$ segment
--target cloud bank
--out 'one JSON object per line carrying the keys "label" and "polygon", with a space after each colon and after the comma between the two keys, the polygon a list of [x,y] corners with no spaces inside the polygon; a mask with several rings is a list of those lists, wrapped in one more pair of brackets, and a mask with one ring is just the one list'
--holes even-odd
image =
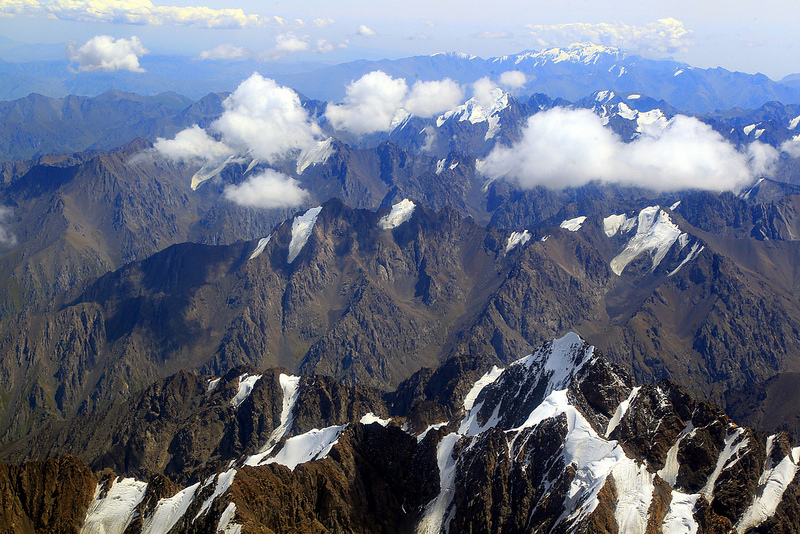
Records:
{"label": "cloud bank", "polygon": [[599,45],[618,47],[628,51],[645,55],[665,55],[684,51],[693,44],[691,40],[691,31],[687,29],[682,22],[672,18],[664,18],[652,23],[640,26],[617,23],[600,23],[596,24],[578,23],[551,25],[535,25],[529,24],[525,26],[541,47],[564,46],[577,42],[589,42]]}
{"label": "cloud bank", "polygon": [[627,144],[612,131],[604,127],[600,118],[589,110],[581,109],[554,108],[529,117],[519,142],[510,147],[495,147],[483,162],[481,170],[489,179],[503,179],[515,182],[522,188],[531,188],[539,185],[556,189],[581,186],[591,181],[642,187],[658,191],[689,189],[725,190],[734,191],[750,183],[757,176],[768,172],[778,157],[777,150],[760,143],[751,144],[745,153],[740,152],[709,126],[694,118],[678,115],[662,130],[656,126],[646,129],[640,137]]}
{"label": "cloud bank", "polygon": [[69,60],[78,63],[78,71],[91,72],[103,71],[108,72],[122,70],[134,72],[142,72],[146,71],[139,65],[139,58],[149,52],[142,44],[140,40],[135,36],[130,39],[118,39],[105,35],[97,35],[78,48],[75,40],[67,44],[67,55]]}
{"label": "cloud bank", "polygon": [[463,91],[457,83],[448,78],[438,81],[417,81],[409,91],[406,81],[401,78],[396,79],[381,71],[373,71],[348,85],[343,103],[338,105],[329,104],[326,109],[325,116],[334,128],[351,132],[358,135],[391,130],[398,121],[409,114],[424,118],[432,116],[457,106],[463,99]]}
{"label": "cloud bank", "polygon": [[267,170],[250,178],[241,184],[227,186],[224,191],[224,196],[238,205],[268,209],[282,207],[291,207],[300,205],[308,199],[308,193],[301,188],[298,181],[271,169]]}
{"label": "cloud bank", "polygon": [[252,14],[246,14],[241,8],[217,9],[201,6],[156,6],[149,0],[54,0],[48,1],[28,0],[4,0],[0,5],[0,15],[15,15],[85,22],[96,22],[141,25],[176,25],[197,27],[230,29],[265,26],[270,23],[284,25],[284,20],[278,17],[268,17]]}
{"label": "cloud bank", "polygon": [[500,84],[511,89],[521,89],[527,82],[527,77],[523,72],[516,70],[503,72],[498,79]]}

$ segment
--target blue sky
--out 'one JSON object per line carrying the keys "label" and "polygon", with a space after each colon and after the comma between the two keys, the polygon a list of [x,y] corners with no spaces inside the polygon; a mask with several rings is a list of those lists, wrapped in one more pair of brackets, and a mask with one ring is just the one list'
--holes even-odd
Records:
{"label": "blue sky", "polygon": [[68,42],[72,41],[73,52],[96,35],[138,40],[139,48],[153,54],[179,54],[197,57],[247,57],[265,60],[337,62],[361,58],[397,57],[448,51],[463,52],[487,57],[584,41],[617,46],[651,57],[671,57],[699,67],[719,67],[753,73],[762,72],[775,79],[800,71],[800,12],[794,3],[772,0],[753,2],[707,0],[651,2],[567,0],[563,2],[448,0],[351,1],[347,2],[278,0],[271,2],[242,1],[235,5],[220,1],[169,0],[0,0],[0,35],[26,44],[47,43],[50,55],[66,54]]}

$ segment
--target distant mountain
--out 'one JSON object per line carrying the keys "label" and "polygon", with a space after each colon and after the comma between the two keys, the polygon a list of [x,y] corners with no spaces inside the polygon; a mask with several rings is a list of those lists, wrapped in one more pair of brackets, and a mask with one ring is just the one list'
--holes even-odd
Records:
{"label": "distant mountain", "polygon": [[702,113],[739,107],[745,109],[758,108],[770,100],[789,104],[800,103],[800,88],[790,76],[779,82],[760,74],[753,75],[729,71],[722,68],[701,69],[671,60],[653,60],[630,54],[616,48],[582,44],[575,44],[568,47],[484,59],[463,54],[439,54],[391,60],[370,61],[362,60],[336,65],[276,63],[200,61],[183,57],[144,56],[141,61],[146,73],[73,73],[65,60],[19,64],[0,61],[0,98],[13,99],[26,96],[33,91],[57,98],[72,94],[92,96],[113,89],[150,95],[172,91],[195,99],[212,92],[233,91],[244,78],[257,71],[314,99],[337,102],[344,98],[346,84],[375,69],[405,79],[409,85],[418,80],[436,80],[449,77],[462,84],[469,84],[484,76],[495,79],[506,70],[519,70],[525,73],[530,81],[524,88],[527,93],[542,93],[574,101],[601,90],[647,95],[658,100],[664,100],[680,111]]}
{"label": "distant mountain", "polygon": [[571,332],[503,368],[493,367],[479,357],[452,358],[436,370],[423,369],[386,394],[366,387],[347,387],[325,376],[297,376],[280,369],[237,368],[218,377],[182,372],[157,383],[117,407],[52,427],[2,452],[7,460],[37,459],[22,466],[0,465],[0,521],[16,530],[28,525],[68,532],[199,532],[237,532],[314,530],[360,532],[629,532],[794,532],[800,510],[799,450],[785,432],[768,435],[737,425],[712,404],[697,400],[670,380],[636,387],[628,374]]}

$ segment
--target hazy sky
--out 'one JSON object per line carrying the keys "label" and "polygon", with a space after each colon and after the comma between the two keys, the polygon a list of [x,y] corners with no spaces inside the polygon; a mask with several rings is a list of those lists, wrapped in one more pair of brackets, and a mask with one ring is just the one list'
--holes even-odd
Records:
{"label": "hazy sky", "polygon": [[[583,41],[618,46],[651,57],[671,57],[699,67],[719,67],[753,73],[762,72],[775,79],[800,71],[800,10],[793,2],[773,0],[750,1],[678,0],[667,2],[610,0],[603,2],[583,0],[548,1],[398,0],[393,2],[309,0],[241,1],[234,7],[224,1],[156,0],[0,0],[0,35],[26,44],[49,43],[51,55],[62,48],[78,61],[90,61],[118,39],[124,39],[125,53],[118,47],[115,54],[182,54],[210,59],[248,57],[266,60],[339,62],[363,57],[372,59],[449,51],[464,52],[486,57]],[[108,35],[114,39],[83,46],[97,35]]]}

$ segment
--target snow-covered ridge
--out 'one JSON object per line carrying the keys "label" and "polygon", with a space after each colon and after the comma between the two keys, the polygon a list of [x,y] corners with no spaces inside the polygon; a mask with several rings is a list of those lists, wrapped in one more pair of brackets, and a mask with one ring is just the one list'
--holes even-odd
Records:
{"label": "snow-covered ridge", "polygon": [[586,65],[590,65],[598,63],[603,58],[625,59],[627,56],[616,47],[609,47],[587,43],[575,43],[563,48],[556,47],[536,52],[527,52],[514,57],[515,64],[526,62],[533,62],[533,66],[540,66],[550,63],[558,64],[563,62],[578,63]]}
{"label": "snow-covered ridge", "polygon": [[404,198],[403,200],[393,205],[390,213],[380,218],[378,222],[379,227],[386,230],[391,230],[410,220],[416,206],[413,201]]}
{"label": "snow-covered ridge", "polygon": [[288,251],[287,262],[292,263],[296,258],[304,247],[310,236],[317,219],[323,207],[319,206],[308,210],[302,215],[295,217],[292,224],[292,235]]}
{"label": "snow-covered ridge", "polygon": [[265,249],[268,243],[270,242],[272,235],[260,239],[251,255],[250,254],[249,260],[252,260],[258,257]]}
{"label": "snow-covered ridge", "polygon": [[500,125],[499,113],[509,106],[509,94],[498,88],[490,90],[491,100],[488,106],[483,106],[477,99],[473,97],[463,104],[439,116],[436,122],[437,127],[441,127],[448,120],[468,121],[473,124],[484,122],[488,122],[488,129],[485,135],[486,140],[493,138],[499,130]]}

